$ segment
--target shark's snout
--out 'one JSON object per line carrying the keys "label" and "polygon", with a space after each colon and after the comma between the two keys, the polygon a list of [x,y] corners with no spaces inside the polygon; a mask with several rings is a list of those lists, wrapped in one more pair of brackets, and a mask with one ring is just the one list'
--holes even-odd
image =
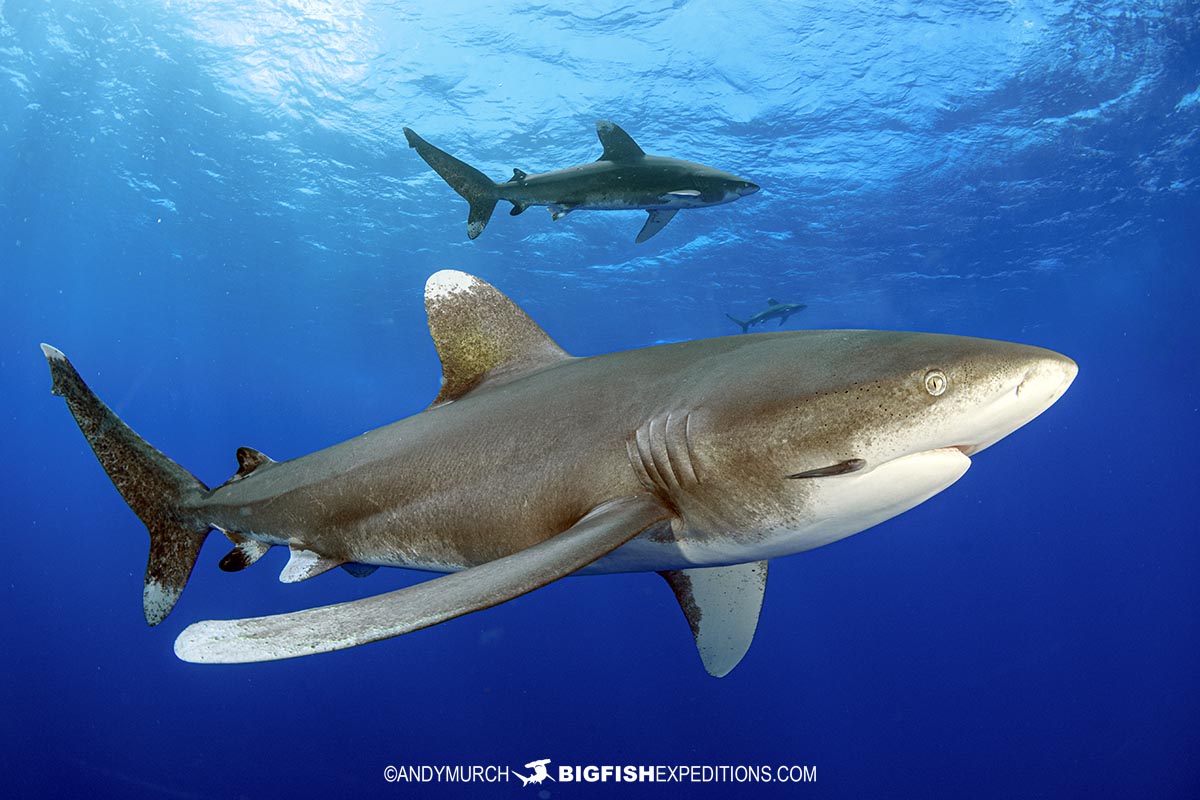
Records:
{"label": "shark's snout", "polygon": [[955,446],[966,455],[971,456],[992,445],[1041,414],[1057,401],[1068,389],[1078,372],[1078,365],[1072,359],[1052,351],[1041,351],[1015,368],[1006,388],[998,394],[983,401],[977,409],[965,415],[965,427],[969,430]]}
{"label": "shark's snout", "polygon": [[744,181],[737,187],[737,193],[739,197],[745,197],[757,192],[761,189],[757,184],[748,181]]}

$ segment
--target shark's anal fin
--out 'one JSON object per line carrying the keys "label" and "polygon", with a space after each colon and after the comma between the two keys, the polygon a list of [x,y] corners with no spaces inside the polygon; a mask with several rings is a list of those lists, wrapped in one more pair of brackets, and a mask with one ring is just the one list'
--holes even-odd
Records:
{"label": "shark's anal fin", "polygon": [[226,536],[235,543],[234,548],[220,560],[218,567],[223,571],[234,572],[242,570],[253,564],[269,551],[272,545],[268,543],[242,537],[236,534],[227,532]]}
{"label": "shark's anal fin", "polygon": [[762,605],[768,570],[768,562],[761,561],[730,566],[666,571],[659,573],[671,587],[689,623],[702,661],[707,672],[714,677],[724,677],[740,662],[752,643]]}
{"label": "shark's anal fin", "polygon": [[645,156],[645,152],[623,129],[610,121],[601,120],[596,123],[597,135],[604,149],[599,161],[621,162],[635,161]]}
{"label": "shark's anal fin", "polygon": [[452,270],[442,270],[431,276],[426,283],[425,298],[429,329],[442,363],[443,384],[433,406],[457,399],[486,382],[494,386],[571,358],[552,339],[515,304],[489,284],[465,273]]}
{"label": "shark's anal fin", "polygon": [[185,629],[175,642],[175,653],[181,660],[197,663],[247,663],[282,659],[343,649],[411,632],[510,600],[563,577],[600,558],[651,527],[670,518],[670,512],[648,493],[616,499],[598,506],[564,532],[530,548],[469,569],[378,596],[286,614],[246,619],[198,622]]}
{"label": "shark's anal fin", "polygon": [[648,218],[636,238],[636,243],[642,243],[648,240],[664,228],[677,213],[677,209],[655,209],[648,211]]}

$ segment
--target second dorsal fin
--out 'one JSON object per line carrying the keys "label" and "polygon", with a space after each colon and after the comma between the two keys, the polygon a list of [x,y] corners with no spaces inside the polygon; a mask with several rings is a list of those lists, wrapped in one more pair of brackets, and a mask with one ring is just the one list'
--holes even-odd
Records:
{"label": "second dorsal fin", "polygon": [[512,301],[489,284],[473,276],[454,270],[442,270],[431,276],[426,283],[425,300],[429,329],[442,364],[443,382],[434,406],[457,399],[486,382],[491,386],[525,375],[571,358],[555,342]]}

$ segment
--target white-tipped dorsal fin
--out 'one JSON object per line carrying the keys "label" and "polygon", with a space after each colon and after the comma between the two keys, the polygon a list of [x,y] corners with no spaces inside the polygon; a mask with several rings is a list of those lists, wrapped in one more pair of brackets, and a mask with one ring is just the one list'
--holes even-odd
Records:
{"label": "white-tipped dorsal fin", "polygon": [[279,580],[284,583],[296,583],[321,574],[344,563],[344,559],[330,557],[321,555],[315,552],[293,546],[290,551],[290,558],[279,576]]}
{"label": "white-tipped dorsal fin", "polygon": [[457,399],[486,382],[490,385],[506,382],[570,358],[548,335],[508,298],[489,284],[473,276],[454,270],[442,270],[431,276],[426,283],[425,298],[429,329],[442,363],[443,384],[433,406]]}
{"label": "white-tipped dorsal fin", "polygon": [[620,162],[635,161],[645,156],[644,151],[632,138],[629,134],[613,122],[606,120],[599,120],[596,124],[597,135],[604,149],[599,160],[604,161]]}
{"label": "white-tipped dorsal fin", "polygon": [[695,642],[706,671],[714,677],[724,677],[740,662],[752,643],[763,599],[768,569],[766,560],[730,566],[666,571],[659,573],[671,587],[691,627]]}

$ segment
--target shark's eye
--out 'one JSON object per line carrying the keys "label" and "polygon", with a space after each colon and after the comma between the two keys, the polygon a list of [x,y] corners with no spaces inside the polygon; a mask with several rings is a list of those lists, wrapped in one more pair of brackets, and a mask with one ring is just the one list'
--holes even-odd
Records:
{"label": "shark's eye", "polygon": [[935,369],[927,372],[924,378],[924,385],[929,394],[933,396],[938,396],[944,393],[948,387],[948,379],[943,371]]}

